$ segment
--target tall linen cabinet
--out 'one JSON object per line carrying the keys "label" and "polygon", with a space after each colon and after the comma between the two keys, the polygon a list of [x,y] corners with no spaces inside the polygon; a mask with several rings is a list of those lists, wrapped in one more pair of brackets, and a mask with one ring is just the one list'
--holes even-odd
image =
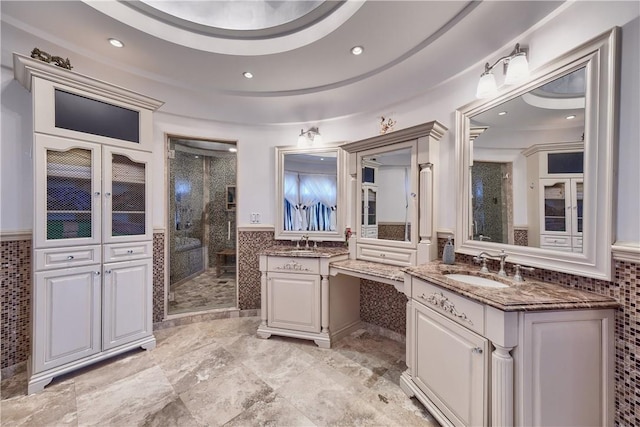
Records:
{"label": "tall linen cabinet", "polygon": [[41,391],[54,377],[138,347],[150,349],[156,347],[152,329],[152,226],[151,222],[152,114],[162,103],[114,85],[14,53],[14,77],[32,93],[34,142],[33,147],[34,182],[33,261],[31,319],[31,355],[28,364],[28,394]]}

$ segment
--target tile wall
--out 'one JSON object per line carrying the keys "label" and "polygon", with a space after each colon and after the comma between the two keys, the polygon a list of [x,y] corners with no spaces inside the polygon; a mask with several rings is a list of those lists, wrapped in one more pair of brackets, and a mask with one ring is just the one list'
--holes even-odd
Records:
{"label": "tile wall", "polygon": [[[615,385],[616,425],[625,426],[640,425],[640,327],[640,263],[616,260],[614,281],[609,282],[543,270],[538,270],[530,275],[537,279],[611,296],[619,300],[622,306],[617,312],[615,329],[616,341]],[[29,324],[31,269],[31,240],[0,241],[1,280],[0,293],[1,326],[0,330],[1,352],[1,368],[5,369],[26,360],[29,353]],[[239,308],[243,310],[255,310],[260,308],[260,273],[258,267],[258,252],[274,243],[272,231],[240,231],[238,235],[239,271]],[[406,313],[404,296],[387,285],[363,280],[361,284],[361,315],[364,321],[403,334]],[[154,233],[154,322],[161,321],[164,308],[164,233]],[[471,263],[471,257],[457,256],[457,261]],[[447,239],[439,239],[439,253]]]}

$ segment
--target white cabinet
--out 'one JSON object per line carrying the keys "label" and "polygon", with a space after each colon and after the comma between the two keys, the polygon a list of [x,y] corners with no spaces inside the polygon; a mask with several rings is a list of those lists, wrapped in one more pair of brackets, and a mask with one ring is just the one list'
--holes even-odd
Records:
{"label": "white cabinet", "polygon": [[15,77],[31,92],[34,105],[34,199],[32,323],[32,353],[28,368],[28,393],[40,392],[54,377],[137,347],[149,349],[156,345],[152,330],[152,237],[150,196],[152,113],[162,103],[118,87],[19,55],[14,55]]}
{"label": "white cabinet", "polygon": [[35,273],[34,289],[32,359],[34,372],[43,372],[101,352],[101,275],[100,264],[59,270],[44,271]]}
{"label": "white cabinet", "polygon": [[527,158],[527,175],[528,187],[527,210],[529,231],[527,243],[531,246],[570,252],[582,252],[583,204],[583,183],[584,157],[583,142],[540,144],[534,145],[522,152]]}
{"label": "white cabinet", "polygon": [[613,343],[614,309],[584,309],[553,311],[503,311],[441,288],[436,284],[405,274],[405,292],[409,300],[407,304],[407,370],[401,375],[400,384],[404,392],[419,399],[441,424],[447,426],[577,426],[613,424]]}
{"label": "white cabinet", "polygon": [[313,340],[319,347],[330,348],[333,342],[357,329],[360,325],[359,310],[359,279],[345,275],[329,276],[329,262],[347,259],[347,255],[304,257],[260,254],[261,285],[261,323],[257,332],[259,337],[268,338],[272,335],[278,335]]}
{"label": "white cabinet", "polygon": [[540,247],[577,252],[582,252],[583,198],[583,178],[542,178],[540,182],[540,240]]}
{"label": "white cabinet", "polygon": [[309,274],[295,274],[270,272],[267,283],[268,305],[268,312],[267,324],[272,327],[317,333],[321,332],[320,320],[321,296],[320,276]]}
{"label": "white cabinet", "polygon": [[413,364],[414,381],[432,401],[437,402],[449,420],[460,426],[477,426],[486,424],[487,410],[484,400],[488,382],[488,359],[489,349],[488,340],[459,325],[417,302],[413,306],[413,330],[415,341]]}
{"label": "white cabinet", "polygon": [[378,239],[377,201],[378,189],[377,182],[379,171],[379,163],[372,160],[362,159],[361,188],[361,225],[360,230],[362,238],[367,238]]}

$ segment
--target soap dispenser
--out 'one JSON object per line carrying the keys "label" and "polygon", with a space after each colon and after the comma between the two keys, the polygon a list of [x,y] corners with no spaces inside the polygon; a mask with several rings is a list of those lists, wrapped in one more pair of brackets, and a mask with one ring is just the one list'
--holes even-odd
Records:
{"label": "soap dispenser", "polygon": [[444,247],[443,254],[442,262],[446,264],[454,264],[455,260],[455,255],[453,243],[451,237],[447,237],[449,238]]}

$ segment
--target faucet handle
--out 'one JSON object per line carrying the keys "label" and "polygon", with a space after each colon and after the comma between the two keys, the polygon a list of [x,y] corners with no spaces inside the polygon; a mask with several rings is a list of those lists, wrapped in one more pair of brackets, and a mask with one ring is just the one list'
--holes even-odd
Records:
{"label": "faucet handle", "polygon": [[524,278],[522,274],[521,275],[521,270],[531,272],[535,271],[535,269],[536,268],[523,266],[519,264],[515,264],[514,267],[515,271],[514,276],[514,280],[517,282],[523,282]]}
{"label": "faucet handle", "polygon": [[479,270],[483,273],[488,273],[489,271],[487,265],[487,258],[484,254],[480,254],[480,255],[474,257],[473,259],[475,263],[480,264],[481,262],[481,270]]}

